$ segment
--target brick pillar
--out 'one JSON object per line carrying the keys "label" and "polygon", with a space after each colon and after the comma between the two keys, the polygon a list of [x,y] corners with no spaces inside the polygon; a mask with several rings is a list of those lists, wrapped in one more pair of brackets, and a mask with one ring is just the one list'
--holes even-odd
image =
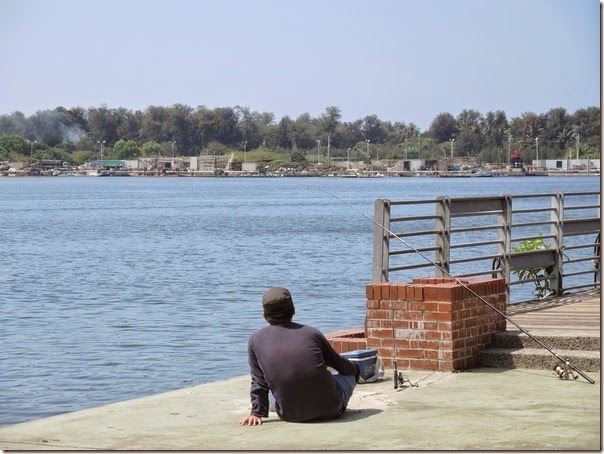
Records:
{"label": "brick pillar", "polygon": [[[506,330],[506,320],[461,285],[448,278],[419,278],[410,283],[379,283],[366,285],[367,304],[366,323],[367,349],[377,349],[386,367],[393,367],[394,352],[393,333],[396,340],[396,358],[398,367],[410,369],[426,369],[444,371],[463,370],[476,365],[480,352],[490,344],[494,333]],[[505,283],[504,279],[479,279],[473,278],[463,281],[467,286],[504,314],[506,310]]]}
{"label": "brick pillar", "polygon": [[362,328],[351,328],[349,329],[336,331],[324,334],[325,336],[337,353],[342,353],[357,350],[365,350],[367,345],[366,346],[365,330]]}

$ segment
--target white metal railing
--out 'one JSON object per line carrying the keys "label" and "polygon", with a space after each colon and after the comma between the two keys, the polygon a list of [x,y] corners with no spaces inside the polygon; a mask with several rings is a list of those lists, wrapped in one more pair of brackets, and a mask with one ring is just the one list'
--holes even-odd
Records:
{"label": "white metal railing", "polygon": [[[455,277],[486,276],[503,277],[506,282],[506,289],[509,303],[512,287],[520,299],[532,299],[526,288],[534,289],[534,283],[545,279],[538,277],[518,279],[518,270],[546,268],[550,289],[557,293],[594,287],[600,283],[600,192],[584,192],[464,198],[441,197],[429,200],[393,201],[378,198],[375,203],[374,220],[386,228],[375,226],[373,252],[373,282],[388,282],[393,272],[402,282],[417,277],[417,269],[433,268],[436,276],[445,274],[390,234],[389,230]],[[540,240],[545,249],[515,251],[522,243]]]}

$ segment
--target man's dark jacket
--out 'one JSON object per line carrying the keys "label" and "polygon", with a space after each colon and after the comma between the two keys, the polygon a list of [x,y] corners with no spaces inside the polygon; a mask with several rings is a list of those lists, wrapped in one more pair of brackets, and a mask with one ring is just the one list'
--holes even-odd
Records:
{"label": "man's dark jacket", "polygon": [[267,326],[254,333],[249,339],[248,350],[252,381],[251,390],[252,414],[263,417],[268,417],[268,391],[272,391],[276,401],[276,410],[280,417],[287,421],[298,422],[335,417],[343,404],[343,396],[327,365],[344,375],[355,375],[359,373],[356,364],[341,356],[334,350],[321,332],[313,327],[290,322],[284,324]]}

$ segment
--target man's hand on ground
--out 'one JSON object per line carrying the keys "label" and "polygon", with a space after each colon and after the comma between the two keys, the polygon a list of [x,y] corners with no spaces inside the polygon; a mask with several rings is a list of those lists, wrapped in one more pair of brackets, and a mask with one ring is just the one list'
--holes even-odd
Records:
{"label": "man's hand on ground", "polygon": [[261,417],[259,416],[253,415],[249,415],[241,420],[240,425],[246,426],[244,425],[252,426],[261,425],[263,422]]}

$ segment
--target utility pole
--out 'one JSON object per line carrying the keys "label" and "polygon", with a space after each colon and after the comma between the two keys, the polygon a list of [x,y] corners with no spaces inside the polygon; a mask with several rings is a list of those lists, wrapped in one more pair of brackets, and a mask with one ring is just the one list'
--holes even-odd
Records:
{"label": "utility pole", "polygon": [[176,142],[174,141],[172,142],[171,153],[171,170],[174,171],[174,149]]}
{"label": "utility pole", "polygon": [[102,143],[101,141],[98,141],[96,142],[100,144],[100,165],[102,165],[103,157],[103,149],[105,141],[103,139]]}
{"label": "utility pole", "polygon": [[37,139],[36,141],[30,142],[31,147],[30,152],[30,158],[33,163],[33,148],[35,143],[37,143]]}
{"label": "utility pole", "polygon": [[507,160],[507,164],[508,170],[510,170],[511,160],[510,162],[511,156],[511,146],[512,138],[511,133],[508,133],[508,147]]}

